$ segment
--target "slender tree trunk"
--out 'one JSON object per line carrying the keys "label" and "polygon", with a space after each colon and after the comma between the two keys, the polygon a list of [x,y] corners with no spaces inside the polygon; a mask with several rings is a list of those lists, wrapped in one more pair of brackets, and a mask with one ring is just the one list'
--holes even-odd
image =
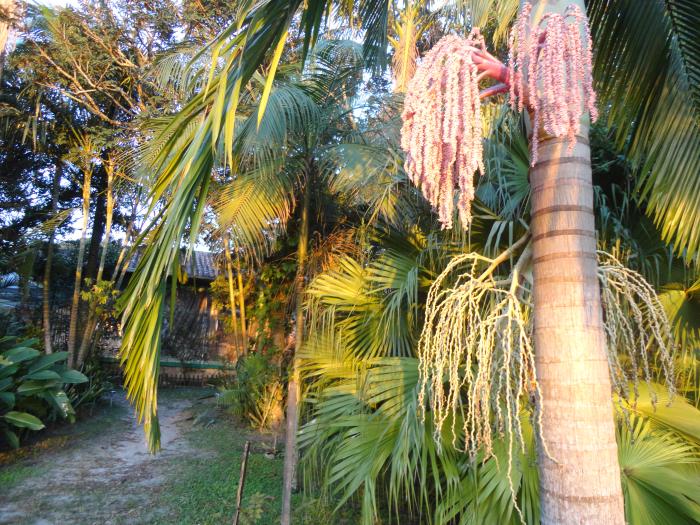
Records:
{"label": "slender tree trunk", "polygon": [[[102,279],[110,239],[114,205],[113,191],[114,173],[114,166],[110,164],[107,169],[106,210],[105,230],[100,260],[95,279],[95,285],[98,285]],[[88,313],[88,318],[78,354],[76,365],[80,367],[83,363],[93,340],[93,336],[97,327],[99,321],[96,310],[97,304],[92,304]]]}
{"label": "slender tree trunk", "polygon": [[242,347],[243,354],[247,353],[248,341],[246,314],[245,297],[243,280],[240,261],[240,253],[238,249],[236,249],[236,255],[235,262],[236,260],[237,279],[239,299],[240,312]]}
{"label": "slender tree trunk", "polygon": [[309,235],[309,218],[310,190],[307,186],[304,192],[302,213],[297,256],[298,266],[295,289],[296,297],[296,310],[294,356],[292,362],[292,373],[288,383],[285,451],[283,477],[283,494],[281,520],[281,525],[291,525],[291,496],[295,484],[297,457],[297,449],[296,445],[299,415],[298,411],[299,397],[299,369],[297,356],[303,341],[304,317],[303,303],[304,281]]}
{"label": "slender tree trunk", "polygon": [[89,246],[87,252],[87,259],[85,271],[85,277],[91,279],[96,279],[98,264],[100,253],[100,248],[106,227],[106,205],[107,175],[103,166],[99,171],[99,175],[95,181],[95,186],[97,193],[92,229]]}
{"label": "slender tree trunk", "polygon": [[115,273],[118,272],[118,277],[116,281],[115,287],[116,291],[120,289],[131,259],[126,257],[130,249],[131,237],[134,229],[137,216],[138,208],[140,201],[141,193],[140,190],[133,204],[129,221],[122,246],[115,267]]}
{"label": "slender tree trunk", "polygon": [[0,0],[0,15],[2,15],[2,19],[0,19],[0,81],[1,83],[4,72],[4,65],[6,58],[6,51],[7,43],[11,27],[11,20],[15,17],[16,7],[15,0]]}
{"label": "slender tree trunk", "polygon": [[229,298],[231,306],[231,324],[233,331],[237,357],[239,356],[240,345],[236,311],[236,302],[234,286],[233,265],[230,251],[229,240],[229,236],[225,234],[223,241],[224,246],[227,270],[227,277],[229,292]]}
{"label": "slender tree trunk", "polygon": [[[543,398],[542,434],[549,456],[540,448],[541,519],[543,524],[580,524],[623,525],[625,521],[606,346],[598,278],[591,164],[588,140],[588,121],[585,117],[573,151],[568,151],[568,140],[547,137],[539,130],[538,162],[530,172],[532,198],[531,219],[533,269],[534,338],[537,372]],[[537,20],[545,13],[555,11],[560,13],[575,0],[533,2],[533,13]],[[583,0],[576,0],[580,7],[585,11]]]}
{"label": "slender tree trunk", "polygon": [[113,191],[114,179],[114,166],[111,166],[107,174],[106,205],[106,216],[105,231],[102,246],[102,252],[96,278],[96,282],[102,281],[111,234],[111,229],[113,220],[114,202],[114,195]]}
{"label": "slender tree trunk", "polygon": [[77,259],[74,286],[71,307],[68,338],[68,364],[73,365],[75,361],[76,344],[78,324],[78,320],[80,300],[80,294],[82,282],[82,269],[85,252],[86,238],[90,208],[89,204],[90,198],[90,191],[92,172],[87,168],[84,173],[84,179],[82,195],[83,200],[82,211],[83,215],[82,220],[82,226]]}
{"label": "slender tree trunk", "polygon": [[[44,338],[44,346],[46,354],[51,354],[53,350],[52,345],[51,325],[50,286],[50,279],[53,260],[55,235],[55,229],[50,234],[48,241],[43,280],[43,295],[42,314]],[[62,171],[62,161],[58,160],[55,164],[55,169],[54,178],[52,184],[52,201],[51,208],[54,217],[58,209],[58,201]]]}

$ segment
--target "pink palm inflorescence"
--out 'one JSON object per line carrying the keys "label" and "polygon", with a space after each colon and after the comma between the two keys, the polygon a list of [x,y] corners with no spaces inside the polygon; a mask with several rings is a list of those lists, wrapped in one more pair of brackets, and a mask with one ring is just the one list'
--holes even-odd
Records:
{"label": "pink palm inflorescence", "polygon": [[471,203],[474,197],[473,177],[477,169],[483,173],[482,119],[481,115],[478,82],[478,70],[472,59],[472,53],[476,48],[485,49],[483,38],[476,29],[467,39],[454,36],[445,36],[425,55],[409,85],[404,104],[401,145],[406,154],[405,168],[412,182],[420,187],[426,198],[437,211],[443,228],[451,228],[453,223],[455,185],[459,190],[457,207],[462,224],[466,227],[471,222]]}
{"label": "pink palm inflorescence", "polygon": [[[576,136],[580,129],[580,122],[583,112],[588,111],[593,122],[597,119],[596,99],[592,84],[592,46],[590,33],[585,14],[575,5],[569,5],[563,15],[552,13],[544,15],[537,27],[531,27],[530,18],[532,7],[530,3],[525,3],[510,36],[511,58],[509,68],[511,106],[521,112],[526,102],[533,115],[533,125],[531,166],[537,162],[538,133],[541,126],[548,135],[568,138],[570,150],[574,145]],[[527,102],[523,99],[527,92]]]}

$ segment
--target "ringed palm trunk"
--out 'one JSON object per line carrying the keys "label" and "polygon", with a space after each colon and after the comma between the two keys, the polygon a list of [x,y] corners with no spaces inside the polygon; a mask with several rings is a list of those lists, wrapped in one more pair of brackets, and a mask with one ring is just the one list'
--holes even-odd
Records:
{"label": "ringed palm trunk", "polygon": [[[567,140],[541,136],[538,148],[538,162],[530,171],[532,206],[534,338],[537,372],[543,398],[542,434],[549,454],[540,452],[541,518],[543,524],[580,524],[621,525],[625,523],[609,372],[597,269],[592,177],[588,139],[589,125],[585,118],[573,151],[569,152]],[[537,19],[547,12],[556,11],[561,13],[573,0],[549,1],[533,2],[533,13]],[[584,1],[578,0],[579,6],[585,10]]]}
{"label": "ringed palm trunk", "polygon": [[281,519],[281,525],[291,525],[291,496],[296,480],[297,446],[299,391],[299,370],[298,355],[304,336],[304,322],[303,299],[304,281],[309,235],[309,221],[310,191],[308,183],[304,192],[297,260],[298,265],[295,290],[296,298],[296,311],[294,353],[292,364],[292,374],[288,382],[284,468],[283,469],[283,493]]}

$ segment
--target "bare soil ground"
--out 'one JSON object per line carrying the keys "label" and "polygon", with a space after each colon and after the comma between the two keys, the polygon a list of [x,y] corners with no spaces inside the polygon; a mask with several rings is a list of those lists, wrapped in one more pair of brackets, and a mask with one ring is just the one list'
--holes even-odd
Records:
{"label": "bare soil ground", "polygon": [[0,465],[0,524],[27,524],[36,525],[149,523],[169,520],[163,514],[168,512],[166,485],[170,476],[175,473],[178,458],[206,458],[207,452],[193,447],[192,441],[183,435],[192,425],[191,409],[196,392],[177,392],[162,396],[159,409],[161,427],[162,451],[157,457],[148,453],[142,428],[138,426],[131,409],[122,395],[115,395],[112,406],[103,407],[95,417],[70,427],[66,427],[46,437],[44,447],[40,441],[27,456],[9,465]]}

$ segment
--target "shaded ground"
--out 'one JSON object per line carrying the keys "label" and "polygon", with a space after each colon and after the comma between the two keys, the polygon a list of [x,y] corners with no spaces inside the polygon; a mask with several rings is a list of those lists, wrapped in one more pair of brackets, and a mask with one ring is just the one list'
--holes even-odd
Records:
{"label": "shaded ground", "polygon": [[[39,442],[30,456],[0,469],[0,481],[4,488],[0,497],[0,523],[42,523],[133,523],[135,519],[145,522],[155,521],[164,510],[147,503],[162,496],[162,491],[173,468],[173,459],[182,455],[201,456],[183,436],[183,423],[188,417],[192,402],[173,394],[164,396],[160,411],[162,430],[163,454],[154,457],[147,452],[142,431],[137,425],[123,395],[115,396],[112,406],[105,406],[95,418],[77,424]],[[49,449],[39,453],[42,448]]]}
{"label": "shaded ground", "polygon": [[210,523],[229,522],[233,512],[241,451],[246,438],[254,439],[246,490],[247,523],[272,523],[278,513],[279,499],[276,493],[281,485],[281,458],[265,456],[266,442],[273,438],[247,433],[214,408],[213,401],[197,401],[205,392],[193,389],[180,389],[163,392],[159,412],[161,424],[163,452],[157,456],[148,455],[142,431],[137,425],[123,395],[116,395],[113,404],[99,408],[95,416],[48,435],[24,452],[25,458],[6,455],[4,465],[0,464],[0,524],[33,524]]}
{"label": "shaded ground", "polygon": [[[0,524],[43,525],[142,524],[215,525],[232,522],[242,453],[245,441],[250,440],[251,444],[240,525],[271,525],[279,522],[282,471],[281,436],[274,454],[274,436],[256,433],[236,422],[216,405],[210,389],[167,389],[159,394],[159,413],[161,425],[163,451],[157,456],[148,455],[142,430],[137,424],[122,393],[115,396],[112,405],[106,403],[96,409],[93,416],[44,434],[37,442],[16,452],[0,453]],[[356,509],[351,505],[334,517],[328,506],[308,496],[304,501],[298,494],[293,497],[293,525],[353,525],[359,522]]]}

